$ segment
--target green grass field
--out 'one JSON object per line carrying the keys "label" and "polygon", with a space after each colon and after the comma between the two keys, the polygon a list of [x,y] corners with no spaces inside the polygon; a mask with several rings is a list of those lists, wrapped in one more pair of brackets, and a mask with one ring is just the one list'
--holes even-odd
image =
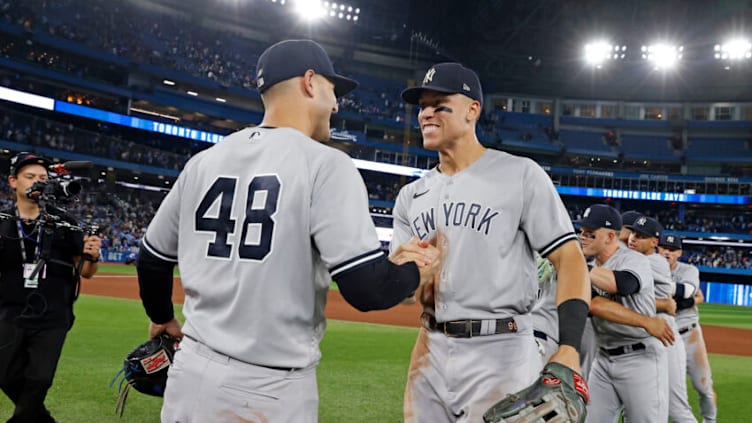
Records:
{"label": "green grass field", "polygon": [[[147,319],[139,301],[83,295],[76,305],[77,321],[67,340],[55,382],[46,402],[56,419],[68,423],[121,422],[145,423],[158,422],[161,399],[131,392],[123,419],[113,415],[118,390],[107,386],[122,364],[125,354],[147,338]],[[322,346],[323,358],[318,373],[320,397],[320,423],[356,422],[361,423],[394,423],[402,421],[401,404],[410,353],[417,329],[338,321],[330,321]],[[710,355],[715,384],[719,400],[719,421],[726,423],[748,422],[752,411],[749,395],[752,390],[752,358],[720,355]],[[704,304],[702,311],[703,323],[720,324],[727,321],[749,328],[752,310]],[[7,419],[12,411],[10,402],[0,394],[0,421]],[[690,400],[696,409],[696,395],[691,391]]]}

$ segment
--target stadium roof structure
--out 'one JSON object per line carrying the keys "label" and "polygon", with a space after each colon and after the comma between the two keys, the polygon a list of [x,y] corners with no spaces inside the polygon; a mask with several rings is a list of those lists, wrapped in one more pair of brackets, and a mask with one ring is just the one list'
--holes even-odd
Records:
{"label": "stadium roof structure", "polygon": [[[752,101],[752,60],[741,60],[732,64],[714,59],[714,46],[735,34],[752,39],[752,0],[575,0],[493,0],[471,1],[443,0],[349,0],[346,5],[360,10],[358,22],[347,22],[341,19],[301,20],[289,6],[298,0],[212,0],[211,7],[203,0],[158,0],[186,13],[194,13],[199,23],[211,15],[216,19],[235,23],[259,41],[272,42],[291,37],[312,37],[326,46],[340,67],[356,64],[359,54],[389,56],[390,63],[401,62],[393,76],[402,80],[405,74],[419,79],[430,62],[459,61],[479,71],[486,93],[507,93],[605,100],[682,102],[701,102]],[[642,57],[642,47],[653,43],[668,43],[683,47],[682,58],[675,70],[657,70]],[[583,59],[585,44],[600,39],[620,46],[619,58],[599,68],[587,65]],[[345,2],[326,1],[326,7],[341,9]]]}
{"label": "stadium roof structure", "polygon": [[[478,70],[488,87],[485,92],[505,92],[603,99],[653,101],[752,101],[752,66],[748,60],[730,65],[714,59],[714,46],[729,36],[740,35],[752,40],[752,0],[667,0],[659,2],[648,0],[579,0],[475,1],[433,0],[409,2],[407,26],[431,42],[422,48],[434,50],[448,60],[461,61]],[[641,56],[641,47],[656,42],[667,42],[683,46],[683,57],[677,69],[669,72],[655,70]],[[582,59],[585,44],[595,39],[605,39],[626,48],[625,57],[599,69],[587,66]]]}

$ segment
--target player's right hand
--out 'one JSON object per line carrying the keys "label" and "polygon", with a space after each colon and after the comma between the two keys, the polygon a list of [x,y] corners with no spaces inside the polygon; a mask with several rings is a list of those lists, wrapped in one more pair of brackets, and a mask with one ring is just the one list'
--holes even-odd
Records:
{"label": "player's right hand", "polygon": [[177,319],[173,318],[172,320],[167,322],[163,324],[157,324],[153,322],[150,322],[149,329],[149,339],[155,338],[163,333],[166,333],[178,339],[182,339],[183,337],[182,328],[180,323]]}
{"label": "player's right hand", "polygon": [[645,328],[648,333],[653,336],[660,340],[663,344],[665,346],[673,345],[675,340],[673,331],[671,327],[668,322],[664,319],[660,317],[656,316],[657,317],[651,317],[648,319],[648,323]]}
{"label": "player's right hand", "polygon": [[435,253],[428,249],[429,245],[428,241],[420,241],[418,237],[413,236],[409,241],[398,246],[396,250],[390,255],[389,260],[396,265],[401,265],[411,261],[415,262],[419,268],[429,265],[433,261]]}

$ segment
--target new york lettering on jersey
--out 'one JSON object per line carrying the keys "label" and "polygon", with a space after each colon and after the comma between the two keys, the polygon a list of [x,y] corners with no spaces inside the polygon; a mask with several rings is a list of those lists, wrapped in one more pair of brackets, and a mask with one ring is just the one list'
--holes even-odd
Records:
{"label": "new york lettering on jersey", "polygon": [[420,211],[416,217],[411,221],[413,233],[423,240],[428,239],[430,234],[436,233],[437,225],[437,215],[440,217],[439,224],[443,224],[443,227],[462,227],[476,231],[484,235],[488,235],[493,221],[501,212],[477,203],[456,202],[450,202],[446,203],[442,203],[440,207],[441,213],[437,213],[436,208],[432,207],[426,210]]}

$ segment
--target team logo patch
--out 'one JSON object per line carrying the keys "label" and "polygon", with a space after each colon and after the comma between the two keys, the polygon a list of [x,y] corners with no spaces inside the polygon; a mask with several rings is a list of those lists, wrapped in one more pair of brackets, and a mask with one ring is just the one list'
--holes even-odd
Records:
{"label": "team logo patch", "polygon": [[636,221],[636,225],[644,226],[646,223],[646,219],[645,217],[641,217]]}
{"label": "team logo patch", "polygon": [[667,240],[670,243],[674,243],[675,241],[675,240],[673,236],[669,236],[668,235]]}
{"label": "team logo patch", "polygon": [[170,364],[170,360],[165,351],[160,349],[160,351],[150,356],[145,358],[140,361],[144,369],[147,374],[151,374],[159,371],[169,366]]}
{"label": "team logo patch", "polygon": [[435,68],[432,68],[428,70],[423,80],[423,85],[425,85],[431,82],[436,72]]}
{"label": "team logo patch", "polygon": [[560,385],[561,381],[557,378],[553,376],[544,376],[542,379],[543,384],[553,386]]}
{"label": "team logo patch", "polygon": [[467,84],[463,83],[462,87],[464,91],[471,91],[470,87]]}
{"label": "team logo patch", "polygon": [[587,384],[583,377],[577,373],[573,373],[573,378],[575,390],[583,397],[586,403],[589,402],[589,389]]}

